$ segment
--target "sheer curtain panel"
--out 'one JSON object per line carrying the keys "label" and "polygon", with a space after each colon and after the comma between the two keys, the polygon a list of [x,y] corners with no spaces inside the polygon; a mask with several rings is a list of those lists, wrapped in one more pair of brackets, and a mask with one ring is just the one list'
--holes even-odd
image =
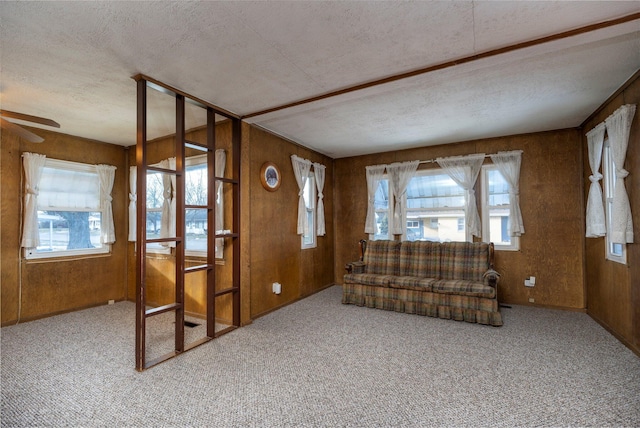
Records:
{"label": "sheer curtain panel", "polygon": [[474,236],[481,236],[481,224],[476,202],[474,187],[479,173],[485,158],[485,153],[443,158],[438,158],[435,160],[448,176],[465,190],[465,222],[467,230]]}
{"label": "sheer curtain panel", "polygon": [[406,224],[404,212],[404,204],[403,197],[406,192],[407,185],[414,176],[419,164],[418,160],[399,163],[393,163],[387,166],[387,171],[395,200],[395,205],[393,215],[393,222],[392,233],[398,235],[404,234]]}
{"label": "sheer curtain panel", "polygon": [[324,206],[323,199],[324,197],[323,192],[325,180],[325,172],[326,168],[323,164],[315,163],[313,165],[316,184],[318,194],[317,211],[317,236],[324,236],[326,233],[325,225]]}
{"label": "sheer curtain panel", "polygon": [[[170,192],[170,216],[169,227],[168,232],[170,237],[175,237],[177,232],[176,231],[176,209],[177,205],[176,194],[176,174],[170,174],[169,178],[171,183]],[[169,169],[176,171],[176,157],[172,157],[168,159],[169,163]],[[169,247],[174,248],[176,245],[176,241],[168,242]]]}
{"label": "sheer curtain panel", "polygon": [[38,217],[37,201],[39,189],[39,185],[46,159],[45,155],[26,152],[22,154],[23,160],[23,166],[25,174],[25,185],[24,208],[22,239],[21,246],[25,248],[37,248],[40,242],[39,238]]}
{"label": "sheer curtain panel", "polygon": [[[216,184],[215,225],[216,234],[220,234],[223,233],[224,225],[224,205],[223,182],[217,181]],[[223,178],[225,173],[226,161],[226,152],[222,149],[215,150],[215,173],[216,177]],[[215,258],[223,258],[224,238],[215,238]]]}
{"label": "sheer curtain panel", "polygon": [[605,121],[615,167],[615,178],[616,182],[614,191],[612,215],[612,227],[610,241],[616,243],[633,243],[633,228],[631,210],[627,192],[626,191],[624,179],[628,176],[629,172],[624,169],[626,154],[631,127],[636,108],[636,105],[624,105],[619,108],[610,116]]}
{"label": "sheer curtain panel", "polygon": [[366,174],[368,201],[364,232],[368,234],[375,234],[376,225],[375,214],[375,195],[380,181],[384,176],[386,165],[365,166]]}
{"label": "sheer curtain panel", "polygon": [[129,181],[130,192],[129,193],[129,201],[128,214],[129,220],[128,241],[136,241],[136,213],[137,195],[136,191],[137,187],[137,166],[130,166]]}
{"label": "sheer curtain panel", "polygon": [[606,232],[605,214],[604,210],[602,190],[599,182],[604,176],[599,172],[601,163],[603,145],[606,128],[605,123],[601,123],[586,134],[588,147],[588,152],[589,162],[592,173],[589,178],[591,183],[588,196],[586,211],[586,237],[592,238],[605,236]]}
{"label": "sheer curtain panel", "polygon": [[312,165],[310,161],[299,157],[293,154],[291,157],[294,174],[299,188],[298,199],[298,209],[297,230],[297,234],[300,235],[308,233],[308,225],[306,213],[306,207],[304,199],[304,187]]}
{"label": "sheer curtain panel", "polygon": [[[163,189],[163,201],[161,215],[161,221],[160,238],[166,238],[170,237],[170,225],[172,221],[171,212],[171,199],[172,195],[171,178],[167,173],[161,173]],[[169,169],[169,159],[165,159],[159,163],[159,167],[165,169]],[[163,246],[169,246],[165,243],[162,243]]]}
{"label": "sheer curtain panel", "polygon": [[115,242],[115,231],[113,217],[111,192],[112,192],[116,168],[115,166],[99,164],[95,166],[98,174],[100,187],[100,201],[103,217],[103,222],[101,228],[101,242],[104,244],[110,244]]}
{"label": "sheer curtain panel", "polygon": [[522,150],[506,152],[500,152],[490,155],[491,159],[509,185],[510,219],[510,236],[520,236],[525,233],[519,201],[519,179],[521,163]]}

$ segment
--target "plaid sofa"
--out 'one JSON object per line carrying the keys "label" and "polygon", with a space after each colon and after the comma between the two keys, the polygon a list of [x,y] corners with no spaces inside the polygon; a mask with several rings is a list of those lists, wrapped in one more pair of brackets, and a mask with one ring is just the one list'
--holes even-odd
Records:
{"label": "plaid sofa", "polygon": [[497,284],[500,276],[493,268],[493,244],[489,243],[406,241],[382,241],[361,241],[362,260],[346,264],[347,273],[344,277],[342,303],[442,318],[459,320],[495,326],[503,325],[497,297]]}

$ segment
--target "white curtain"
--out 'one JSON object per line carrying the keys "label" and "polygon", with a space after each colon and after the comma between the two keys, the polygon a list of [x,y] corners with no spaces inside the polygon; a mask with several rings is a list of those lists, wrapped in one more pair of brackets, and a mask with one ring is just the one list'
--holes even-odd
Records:
{"label": "white curtain", "polygon": [[406,223],[404,213],[403,195],[406,193],[406,189],[409,182],[414,176],[419,164],[418,160],[399,163],[393,163],[387,166],[387,171],[389,178],[391,187],[395,200],[395,205],[393,213],[393,222],[392,233],[396,235],[403,234],[405,229]]}
{"label": "white curtain", "polygon": [[325,176],[326,168],[323,164],[315,163],[313,165],[316,184],[318,194],[317,211],[317,236],[324,236],[326,233],[325,223],[324,208],[323,198],[324,198],[323,192],[325,181]]}
{"label": "white curtain", "polygon": [[[173,237],[177,236],[176,227],[176,206],[177,202],[176,197],[176,174],[170,174],[169,178],[171,183],[170,215],[169,230],[169,236]],[[168,159],[169,163],[169,169],[176,171],[176,157],[172,157]],[[168,244],[172,248],[176,246],[176,242],[174,240]]]}
{"label": "white curtain", "polygon": [[40,244],[38,225],[37,201],[39,189],[39,184],[46,159],[46,155],[25,152],[22,156],[23,158],[23,166],[25,174],[25,190],[24,203],[23,232],[21,246],[25,248],[35,248]]}
{"label": "white curtain", "polygon": [[[171,202],[172,194],[171,179],[170,174],[162,173],[163,195],[163,200],[161,216],[161,221],[160,238],[166,238],[171,237],[171,225],[172,221],[175,222],[171,215]],[[169,169],[170,162],[168,158],[159,162],[159,167],[165,169]],[[167,246],[169,245],[163,242],[162,246]],[[175,226],[173,228],[175,231]]]}
{"label": "white curtain", "polygon": [[101,226],[101,242],[104,244],[110,244],[115,242],[115,231],[113,217],[111,192],[113,188],[116,167],[114,166],[101,164],[95,166],[98,174],[100,186],[100,204],[103,215]]}
{"label": "white curtain", "polygon": [[386,165],[376,165],[372,166],[365,166],[367,186],[368,202],[364,233],[375,234],[376,229],[375,212],[375,196],[379,183],[383,178]]}
{"label": "white curtain", "polygon": [[312,165],[310,161],[299,157],[293,154],[291,157],[294,174],[299,188],[297,230],[297,235],[308,234],[308,223],[306,213],[306,207],[304,199],[304,188]]}
{"label": "white curtain", "polygon": [[130,166],[129,183],[130,190],[129,195],[129,205],[128,210],[129,220],[129,224],[128,241],[136,241],[136,225],[137,209],[136,205],[137,201],[137,166]]}
{"label": "white curtain", "polygon": [[586,211],[586,236],[591,238],[604,236],[606,232],[605,214],[604,210],[602,190],[599,182],[604,176],[599,172],[601,163],[603,142],[606,128],[605,123],[601,123],[586,134],[587,139],[589,163],[592,173],[589,178],[591,182],[588,197]]}
{"label": "white curtain", "polygon": [[[219,234],[223,233],[224,225],[224,205],[223,182],[217,180],[216,185],[215,224],[215,233]],[[222,149],[215,150],[215,176],[221,178],[225,177],[226,157],[226,152]],[[223,258],[224,238],[215,238],[215,258]]]}
{"label": "white curtain", "polygon": [[615,178],[616,182],[614,192],[612,212],[612,224],[611,233],[609,237],[611,242],[618,243],[633,243],[633,230],[632,217],[630,205],[624,182],[629,172],[624,169],[624,165],[630,132],[631,127],[636,108],[636,105],[624,105],[619,108],[610,116],[605,121],[615,167]]}
{"label": "white curtain", "polygon": [[474,187],[479,173],[485,158],[485,153],[460,156],[444,158],[437,158],[436,161],[445,172],[460,186],[465,190],[465,221],[466,227],[472,235],[481,237],[481,225],[480,218],[478,213]]}
{"label": "white curtain", "polygon": [[510,217],[510,236],[520,236],[525,233],[519,199],[519,180],[521,164],[521,160],[522,150],[506,152],[500,152],[490,155],[492,160],[509,185]]}

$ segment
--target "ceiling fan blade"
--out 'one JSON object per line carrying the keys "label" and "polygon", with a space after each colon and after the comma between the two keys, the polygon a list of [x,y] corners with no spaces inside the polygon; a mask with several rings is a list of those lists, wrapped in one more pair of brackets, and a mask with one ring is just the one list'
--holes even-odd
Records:
{"label": "ceiling fan blade", "polygon": [[30,142],[36,143],[40,143],[44,141],[44,139],[35,134],[25,129],[20,126],[10,122],[0,117],[0,126],[8,132],[12,133]]}
{"label": "ceiling fan blade", "polygon": [[0,116],[22,120],[40,124],[58,128],[60,128],[60,124],[50,119],[20,113],[4,110],[0,110]]}

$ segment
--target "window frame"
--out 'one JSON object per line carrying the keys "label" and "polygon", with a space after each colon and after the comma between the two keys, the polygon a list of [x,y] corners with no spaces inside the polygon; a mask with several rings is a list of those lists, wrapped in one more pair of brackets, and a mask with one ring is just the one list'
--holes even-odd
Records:
{"label": "window frame", "polygon": [[[435,213],[438,220],[438,229],[441,229],[440,222],[443,218],[451,218],[450,212],[460,210],[464,220],[465,212],[465,207],[426,208],[414,209],[408,208],[407,195],[405,191],[402,202],[403,206],[403,224],[406,224],[408,217],[408,213],[411,211],[427,211]],[[441,168],[433,168],[417,170],[412,180],[418,177],[443,175],[451,179],[449,175]],[[472,237],[470,232],[465,226],[464,230],[465,242],[472,242]],[[407,240],[407,229],[406,227],[401,239],[404,241]],[[456,220],[455,231],[458,231],[458,225]],[[393,206],[393,201],[390,201],[390,206]],[[426,217],[425,219],[430,219],[433,217]],[[456,183],[456,186],[463,188]],[[438,240],[437,242],[446,242]]]}
{"label": "window frame", "polygon": [[[490,212],[492,207],[499,207],[509,209],[509,222],[510,220],[511,213],[510,211],[511,207],[510,203],[505,205],[499,205],[491,206],[489,202],[490,193],[489,178],[489,171],[496,171],[502,175],[495,164],[486,164],[482,166],[481,173],[481,210],[482,238],[484,242],[492,242],[490,231],[490,223],[491,217]],[[508,245],[498,244],[494,241],[494,249],[498,251],[520,251],[520,237],[516,236],[510,236],[510,244]]]}
{"label": "window frame", "polygon": [[[75,257],[82,256],[94,256],[109,255],[111,252],[111,244],[100,242],[100,247],[79,249],[47,251],[38,251],[37,248],[24,248],[23,255],[26,260],[32,260]],[[99,183],[99,175],[96,165],[84,163],[50,158],[45,158],[44,168],[93,174],[97,175],[97,194],[98,200],[102,200],[102,189]],[[89,213],[100,212],[101,229],[105,216],[105,211],[101,206],[95,209],[71,209],[64,207],[66,209],[58,209],[46,210],[38,208],[38,213],[42,211],[88,212]]]}
{"label": "window frame", "polygon": [[[611,151],[611,147],[608,137],[605,137],[603,145],[602,161],[603,181],[603,201],[605,209],[605,221],[606,225],[605,246],[605,259],[622,264],[627,264],[627,248],[626,243],[615,243],[610,240],[612,224],[612,219],[613,199],[615,188],[616,178],[615,165]],[[621,246],[621,252],[617,253],[613,250],[616,245]]]}

